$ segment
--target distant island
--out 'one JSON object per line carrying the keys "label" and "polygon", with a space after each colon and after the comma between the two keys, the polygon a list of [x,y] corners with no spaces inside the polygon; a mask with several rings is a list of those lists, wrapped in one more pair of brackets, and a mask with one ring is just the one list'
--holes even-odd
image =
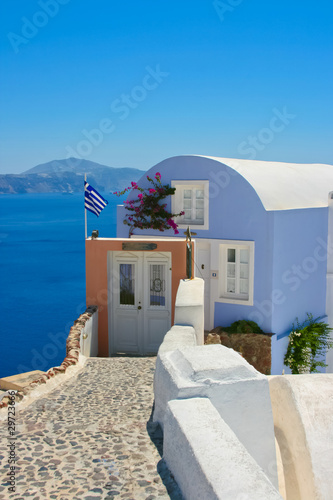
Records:
{"label": "distant island", "polygon": [[83,191],[83,186],[84,174],[87,173],[87,180],[93,187],[99,191],[106,192],[119,190],[129,186],[131,181],[137,181],[145,172],[138,169],[125,167],[121,168],[111,167],[100,164],[84,159],[69,158],[67,159],[55,160],[42,164],[36,166],[20,174],[0,174],[0,194],[43,193],[74,193]]}

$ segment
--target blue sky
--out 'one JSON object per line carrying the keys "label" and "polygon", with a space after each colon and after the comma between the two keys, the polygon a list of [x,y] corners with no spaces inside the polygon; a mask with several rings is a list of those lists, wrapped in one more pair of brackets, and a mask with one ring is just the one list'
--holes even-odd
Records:
{"label": "blue sky", "polygon": [[1,24],[0,29],[1,69],[0,92],[0,173],[19,173],[40,163],[73,155],[112,166],[125,166],[147,169],[167,157],[180,154],[200,154],[216,156],[310,163],[333,163],[333,97],[333,5],[331,1],[309,2],[242,0],[199,1],[175,0],[113,2],[105,0],[2,0],[0,7]]}

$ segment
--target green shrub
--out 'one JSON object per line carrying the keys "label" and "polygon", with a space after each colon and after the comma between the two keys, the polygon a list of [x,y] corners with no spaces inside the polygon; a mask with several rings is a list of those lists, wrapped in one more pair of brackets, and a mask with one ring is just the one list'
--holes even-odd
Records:
{"label": "green shrub", "polygon": [[264,333],[261,329],[258,324],[253,321],[244,320],[240,320],[233,323],[228,327],[223,327],[222,330],[228,333]]}
{"label": "green shrub", "polygon": [[298,374],[306,372],[314,373],[318,373],[317,367],[326,367],[327,365],[321,360],[325,355],[327,350],[333,347],[333,342],[329,335],[332,330],[329,325],[319,320],[320,318],[314,319],[312,314],[307,313],[307,320],[302,324],[299,323],[298,318],[296,318],[296,325],[292,324],[292,330],[289,336],[289,344],[284,359],[284,364],[290,368],[293,374]]}

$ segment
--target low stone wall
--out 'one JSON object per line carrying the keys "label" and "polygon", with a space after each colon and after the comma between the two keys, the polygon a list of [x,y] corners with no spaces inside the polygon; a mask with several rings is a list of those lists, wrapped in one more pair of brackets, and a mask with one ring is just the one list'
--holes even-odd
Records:
{"label": "low stone wall", "polygon": [[160,355],[166,352],[175,350],[183,347],[196,346],[196,334],[195,329],[191,326],[184,326],[174,325],[166,334],[160,347],[158,353]]}
{"label": "low stone wall", "polygon": [[[18,401],[22,400],[24,396],[28,394],[39,385],[44,384],[50,379],[60,374],[65,373],[68,367],[78,363],[80,352],[80,339],[84,328],[86,324],[98,310],[97,306],[89,306],[84,313],[80,315],[78,319],[74,321],[74,323],[70,330],[66,343],[66,356],[60,366],[50,368],[47,372],[43,373],[40,377],[33,381],[21,391],[18,391],[16,395],[16,400]],[[8,405],[8,397],[5,396],[0,403],[0,409]]]}
{"label": "low stone wall", "polygon": [[[262,469],[273,484],[278,488],[278,483],[275,444],[274,429],[268,382],[267,377],[259,373],[236,352],[221,345],[210,345],[208,346],[187,347],[159,354],[156,364],[154,387],[155,391],[155,405],[153,419],[164,428],[168,403],[172,400],[177,400],[201,397],[207,397],[217,410],[220,416],[235,434],[244,447]],[[202,415],[203,421],[206,416]]]}
{"label": "low stone wall", "polygon": [[[182,323],[174,326],[166,335],[157,355],[154,383],[155,402],[153,420],[159,423],[164,430],[164,458],[177,481],[186,499],[237,499],[274,500],[279,498],[274,429],[267,377],[261,374],[236,352],[221,345],[202,346],[203,330],[203,284],[188,280],[180,285],[177,295],[180,313],[174,316]],[[192,297],[195,305],[191,304]]]}
{"label": "low stone wall", "polygon": [[220,327],[212,329],[211,333],[218,335],[222,345],[233,349],[241,354],[247,361],[250,364],[261,373],[267,375],[271,375],[271,340],[272,334],[266,334],[250,333],[246,334],[240,333],[228,333],[221,331]]}
{"label": "low stone wall", "polygon": [[167,465],[172,472],[185,498],[192,500],[238,499],[269,500],[277,500],[282,498],[259,466],[239,440],[235,434],[220,416],[217,410],[207,398],[193,398],[189,399],[169,401],[168,406],[164,434],[164,442],[163,455]]}
{"label": "low stone wall", "polygon": [[[82,329],[81,327],[80,346],[80,352],[83,356],[88,357],[98,357],[98,314],[94,314],[97,310],[97,306],[90,306],[90,308],[94,308],[94,311],[87,320],[85,320]],[[86,312],[90,309],[88,308]]]}

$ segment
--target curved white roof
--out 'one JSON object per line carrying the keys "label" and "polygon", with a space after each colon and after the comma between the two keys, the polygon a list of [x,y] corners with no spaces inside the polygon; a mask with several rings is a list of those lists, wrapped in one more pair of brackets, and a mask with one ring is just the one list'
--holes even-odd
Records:
{"label": "curved white roof", "polygon": [[299,164],[249,160],[202,156],[202,157],[214,160],[224,164],[236,171],[249,182],[258,195],[265,209],[269,211],[274,210],[282,210],[319,207],[328,206],[328,200],[329,192],[333,190],[333,165],[323,164]]}

